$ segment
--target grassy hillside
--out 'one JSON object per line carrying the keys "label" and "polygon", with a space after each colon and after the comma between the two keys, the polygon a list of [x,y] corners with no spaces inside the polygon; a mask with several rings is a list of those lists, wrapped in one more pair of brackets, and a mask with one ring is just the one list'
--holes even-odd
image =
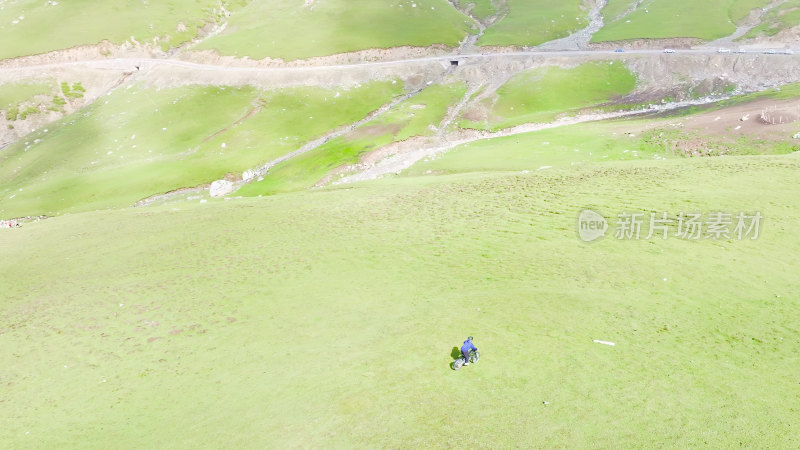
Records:
{"label": "grassy hillside", "polygon": [[471,30],[472,21],[458,11],[447,0],[409,0],[396,3],[365,0],[339,0],[311,1],[305,8],[299,0],[270,0],[266,1],[252,1],[230,18],[228,28],[220,34],[199,44],[195,49],[214,49],[225,55],[247,56],[254,60],[268,57],[292,60],[374,48],[386,48],[398,46],[427,46],[435,44],[454,46]]}
{"label": "grassy hillside", "polygon": [[532,172],[542,169],[561,168],[590,163],[635,160],[650,160],[656,158],[676,157],[678,155],[661,147],[643,142],[641,137],[630,137],[622,132],[627,128],[637,129],[647,122],[626,121],[623,123],[613,122],[588,123],[504,137],[481,140],[461,145],[438,157],[417,163],[408,170],[406,175],[441,174],[493,171],[515,171],[526,170]]}
{"label": "grassy hillside", "polygon": [[744,39],[757,37],[762,35],[769,36],[773,36],[781,31],[800,25],[800,1],[795,0],[791,0],[782,3],[767,13],[760,24],[743,36]]}
{"label": "grassy hillside", "polygon": [[[10,257],[0,260],[0,380],[3,386],[0,438],[9,448],[70,446],[77,442],[93,447],[323,447],[518,447],[797,447],[800,442],[791,411],[798,409],[798,284],[800,206],[796,195],[800,160],[795,155],[614,163],[526,175],[502,173],[386,180],[354,187],[235,201],[68,215],[0,233],[0,245]],[[619,240],[610,237],[588,245],[576,238],[576,216],[586,206],[613,217],[621,211],[760,211],[764,217],[758,240]],[[450,351],[470,334],[484,355],[480,363],[453,373]],[[613,347],[592,343],[593,338],[615,342]],[[465,433],[465,417],[476,425]]]}
{"label": "grassy hillside", "polygon": [[483,20],[495,15],[498,11],[497,6],[490,0],[456,0],[456,4],[463,9],[469,9],[470,15],[479,19],[479,20]]}
{"label": "grassy hillside", "polygon": [[637,0],[608,0],[605,7],[602,9],[602,13],[605,23],[609,23],[619,18],[623,14],[633,7]]}
{"label": "grassy hillside", "polygon": [[17,0],[0,5],[0,59],[47,52],[82,45],[96,44],[104,40],[116,43],[122,43],[131,39],[166,49],[180,45],[197,36],[198,30],[207,23],[216,21],[222,14],[219,0],[171,0],[144,2],[135,2],[120,0],[109,0],[101,2],[79,1],[57,1]]}
{"label": "grassy hillside", "polygon": [[193,86],[159,90],[143,86],[130,85],[127,89],[118,90],[89,107],[29,136],[0,152],[0,216],[10,217],[125,206],[152,195],[208,183],[231,173],[238,177],[244,171],[283,155],[334,128],[358,120],[402,92],[402,83],[374,82],[357,88],[347,89],[302,88],[263,92],[253,88],[207,87]]}
{"label": "grassy hillside", "polygon": [[289,191],[311,188],[333,170],[341,166],[358,163],[361,156],[394,142],[400,142],[416,136],[427,136],[435,133],[435,128],[443,120],[448,108],[462,98],[465,92],[464,83],[454,83],[449,85],[434,85],[427,88],[419,94],[404,102],[388,113],[363,125],[347,135],[333,139],[318,148],[276,166],[262,180],[244,186],[238,193],[247,196],[265,195]]}
{"label": "grassy hillside", "polygon": [[746,17],[750,10],[765,6],[770,2],[766,0],[712,0],[701,2],[695,2],[687,0],[646,0],[632,13],[613,20],[619,13],[624,12],[627,2],[614,2],[609,5],[610,10],[606,13],[606,25],[592,37],[593,42],[614,41],[642,38],[697,38],[705,40],[712,40],[732,34],[736,28],[736,23]]}
{"label": "grassy hillside", "polygon": [[20,104],[31,100],[38,95],[44,95],[52,93],[55,87],[54,83],[34,82],[21,82],[19,83],[8,83],[0,85],[0,110],[7,112],[9,109],[18,108]]}
{"label": "grassy hillside", "polygon": [[507,11],[502,15],[502,19],[490,26],[478,41],[478,45],[489,46],[507,46],[511,45],[526,46],[532,46],[563,37],[586,26],[588,22],[588,11],[581,8],[582,0],[568,0],[556,2],[544,0],[508,0],[506,5]]}
{"label": "grassy hillside", "polygon": [[[383,49],[401,46],[425,47],[438,44],[453,48],[469,34],[477,32],[474,21],[458,10],[469,8],[472,15],[480,20],[497,17],[477,42],[482,46],[533,46],[568,35],[588,25],[588,10],[582,1],[508,0],[502,3],[483,0],[404,0],[398,3],[363,0],[225,0],[170,0],[137,4],[120,0],[101,2],[16,0],[0,5],[0,59],[36,54],[107,41],[117,44],[137,42],[166,51],[184,45],[199,37],[204,26],[224,26],[221,32],[201,41],[191,48],[251,59],[276,58],[292,60],[370,49]],[[711,0],[704,2],[646,0],[632,13],[623,15],[635,3],[629,0],[610,0],[603,11],[607,23],[593,38],[596,42],[643,38],[691,37],[709,40],[731,34],[737,25],[752,9],[766,6],[770,0]],[[771,35],[796,23],[793,2],[789,2],[770,13],[765,23],[752,32],[750,36],[762,33]]]}
{"label": "grassy hillside", "polygon": [[197,49],[214,49],[225,55],[246,56],[255,59],[270,57],[291,60],[373,48],[385,48],[399,46],[427,46],[435,44],[454,46],[472,29],[472,21],[457,10],[447,0],[422,0],[388,3],[363,0],[351,1],[311,1],[304,5],[302,1],[276,0],[229,1],[205,0],[171,0],[138,4],[119,0],[113,0],[99,3],[82,1],[41,2],[30,0],[17,0],[0,6],[0,59],[42,53],[83,45],[93,45],[106,40],[118,44],[134,41],[166,50],[180,46],[197,37],[201,28],[210,24],[226,24],[225,31],[199,45]]}
{"label": "grassy hillside", "polygon": [[558,114],[605,103],[631,92],[635,87],[636,79],[626,66],[618,62],[605,61],[588,63],[572,68],[563,68],[554,66],[532,69],[515,75],[496,91],[496,97],[487,97],[479,104],[474,106],[464,114],[464,120],[459,124],[463,127],[495,130],[531,122],[548,122],[554,119]]}
{"label": "grassy hillside", "polygon": [[586,123],[522,134],[476,141],[458,146],[443,155],[417,163],[405,175],[466,173],[470,172],[527,170],[531,172],[554,168],[562,168],[602,162],[638,160],[658,160],[697,156],[700,151],[704,156],[759,155],[787,154],[800,150],[800,144],[789,139],[789,135],[768,137],[756,135],[720,135],[682,128],[676,128],[670,120],[645,119]]}

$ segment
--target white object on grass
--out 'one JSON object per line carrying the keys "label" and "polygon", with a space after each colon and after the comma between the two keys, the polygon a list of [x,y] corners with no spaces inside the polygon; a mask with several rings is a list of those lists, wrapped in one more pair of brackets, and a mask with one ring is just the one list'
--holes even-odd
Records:
{"label": "white object on grass", "polygon": [[607,341],[600,340],[596,340],[596,339],[592,341],[595,343],[597,343],[611,346],[615,346],[615,343]]}

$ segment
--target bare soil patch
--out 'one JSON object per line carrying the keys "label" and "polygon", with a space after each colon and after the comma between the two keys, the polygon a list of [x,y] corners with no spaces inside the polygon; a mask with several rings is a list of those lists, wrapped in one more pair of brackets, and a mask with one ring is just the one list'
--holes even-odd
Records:
{"label": "bare soil patch", "polygon": [[391,124],[379,124],[364,126],[354,131],[348,138],[354,140],[356,139],[375,137],[389,134],[394,135],[398,132],[403,129],[404,125],[403,123],[393,123]]}
{"label": "bare soil patch", "polygon": [[800,118],[800,99],[786,100],[773,100],[765,99],[734,106],[720,110],[708,112],[685,118],[684,123],[687,130],[695,130],[707,135],[728,136],[738,136],[742,135],[767,139],[778,139],[790,136],[800,130],[797,123]]}

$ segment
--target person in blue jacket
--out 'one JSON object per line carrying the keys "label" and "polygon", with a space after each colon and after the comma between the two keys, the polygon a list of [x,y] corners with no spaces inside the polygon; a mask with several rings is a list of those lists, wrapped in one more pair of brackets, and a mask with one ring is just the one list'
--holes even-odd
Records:
{"label": "person in blue jacket", "polygon": [[473,336],[469,336],[464,342],[460,349],[461,352],[465,360],[466,361],[464,365],[468,365],[470,362],[470,356],[469,354],[471,350],[477,351],[478,350],[472,342]]}

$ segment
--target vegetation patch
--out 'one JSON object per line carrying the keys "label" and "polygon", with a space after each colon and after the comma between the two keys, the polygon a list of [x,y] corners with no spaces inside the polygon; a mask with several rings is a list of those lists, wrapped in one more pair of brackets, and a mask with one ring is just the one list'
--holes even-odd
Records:
{"label": "vegetation patch", "polygon": [[800,24],[800,1],[796,0],[789,0],[779,5],[768,12],[762,19],[761,23],[739,39],[744,39],[755,38],[759,36],[773,36],[780,32],[791,28],[796,27]]}
{"label": "vegetation patch", "polygon": [[18,108],[20,104],[33,100],[37,95],[46,95],[51,94],[54,88],[53,84],[49,83],[31,83],[22,82],[18,83],[8,83],[0,85],[0,110],[8,111],[10,109]]}
{"label": "vegetation patch", "polygon": [[158,90],[135,85],[119,90],[88,107],[28,136],[0,152],[0,217],[16,217],[130,205],[143,198],[181,188],[202,185],[223,177],[232,172],[238,174],[290,151],[331,129],[360,119],[402,91],[401,83],[376,82],[348,90],[342,89],[304,88],[263,92],[250,87],[237,88],[192,86]]}
{"label": "vegetation patch", "polygon": [[735,31],[737,23],[746,17],[752,9],[763,7],[770,3],[769,0],[711,0],[700,2],[688,0],[649,0],[641,3],[635,11],[614,20],[614,15],[624,11],[630,3],[622,1],[611,3],[608,11],[606,25],[592,36],[592,41],[597,42],[637,39],[692,38],[711,40],[730,35]]}
{"label": "vegetation patch", "polygon": [[[159,46],[165,49],[175,47],[194,38],[205,24],[218,20],[222,14],[219,0],[174,0],[139,2],[135,6],[125,0],[111,0],[100,2],[19,0],[5,4],[0,11],[0,59],[43,53],[84,45],[96,44],[105,40],[119,44],[134,39],[138,42]],[[239,1],[229,2],[224,3],[230,10],[239,5]]]}
{"label": "vegetation patch", "polygon": [[399,46],[427,46],[438,44],[454,47],[472,30],[472,21],[457,10],[447,0],[405,0],[398,2],[388,2],[369,0],[332,0],[307,2],[305,8],[301,1],[291,0],[252,1],[229,18],[229,26],[224,32],[201,43],[195,49],[213,49],[222,54],[257,59],[268,57],[295,60],[375,48],[381,49]]}
{"label": "vegetation patch", "polygon": [[459,126],[466,128],[472,128],[496,130],[526,123],[551,121],[560,114],[605,103],[629,93],[635,88],[636,78],[623,63],[611,61],[587,63],[568,69],[553,66],[533,69],[515,75],[505,84],[498,89],[495,98],[487,97],[477,108],[486,111],[486,118],[477,121],[473,111],[467,110]]}
{"label": "vegetation patch", "polygon": [[350,134],[336,138],[313,150],[276,166],[268,172],[264,179],[244,186],[238,193],[245,196],[266,195],[295,190],[310,188],[333,170],[341,166],[357,163],[362,155],[394,142],[400,142],[416,136],[425,136],[433,134],[436,130],[435,126],[441,122],[450,106],[464,96],[466,88],[462,82],[448,85],[435,85],[427,88],[421,93],[402,103],[392,110],[378,118],[363,125]]}
{"label": "vegetation patch", "polygon": [[545,0],[507,0],[506,10],[499,21],[488,27],[484,34],[478,41],[478,45],[487,46],[534,46],[549,41],[567,36],[573,32],[584,28],[588,23],[588,10],[582,7],[583,0],[565,0],[556,2]]}
{"label": "vegetation patch", "polygon": [[470,15],[480,20],[484,20],[498,13],[498,10],[492,0],[457,0],[457,5],[463,10],[469,10]]}
{"label": "vegetation patch", "polygon": [[[224,202],[178,203],[164,207],[71,214],[0,233],[0,246],[9,257],[0,259],[4,298],[0,304],[0,380],[4,386],[0,438],[10,448],[67,446],[76,442],[99,448],[180,446],[194,449],[223,444],[236,447],[432,448],[467,441],[477,447],[708,447],[798,447],[796,421],[786,411],[798,402],[789,392],[797,389],[798,282],[800,162],[796,156],[622,161],[527,174],[474,174],[382,180],[353,187]],[[758,240],[615,239],[617,215],[624,211],[675,215],[682,211],[759,211],[763,216]],[[606,215],[611,227],[606,238],[586,245],[577,238],[577,216],[586,207]],[[481,362],[453,373],[451,350],[470,334],[483,354]],[[480,422],[465,436],[464,417]],[[594,339],[615,342],[613,347],[593,343]]]}
{"label": "vegetation patch", "polygon": [[413,176],[429,173],[440,174],[494,171],[537,171],[544,167],[546,169],[602,162],[652,159],[656,157],[672,157],[672,153],[626,133],[625,128],[636,129],[642,126],[636,121],[617,122],[586,123],[516,135],[481,140],[461,145],[438,157],[419,162],[408,170],[407,174]]}

